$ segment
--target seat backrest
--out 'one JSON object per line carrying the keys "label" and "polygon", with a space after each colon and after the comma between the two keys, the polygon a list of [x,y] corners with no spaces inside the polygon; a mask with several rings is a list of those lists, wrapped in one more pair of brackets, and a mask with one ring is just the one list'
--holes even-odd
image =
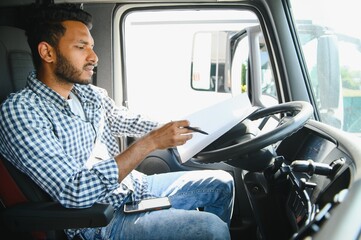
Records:
{"label": "seat backrest", "polygon": [[[11,93],[18,91],[25,86],[28,74],[34,69],[30,48],[27,42],[27,38],[24,30],[15,27],[7,26],[0,26],[0,72],[1,76],[0,81],[0,104]],[[50,199],[29,177],[22,173],[0,155],[0,198],[3,204],[7,207],[26,201],[30,201],[34,202],[48,200]]]}
{"label": "seat backrest", "polygon": [[[42,202],[51,201],[51,197],[46,193],[37,185],[25,174],[21,172],[13,166],[10,162],[6,160],[0,155],[0,216],[2,210],[11,207],[24,203],[29,202]],[[10,231],[0,224],[0,235],[6,239],[31,239],[35,240],[56,239],[67,239],[63,231],[51,231],[15,232]]]}
{"label": "seat backrest", "polygon": [[10,93],[15,92],[25,86],[27,77],[30,71],[34,70],[34,67],[32,59],[31,51],[27,41],[26,35],[24,30],[15,27],[5,26],[0,26],[0,72],[1,76],[0,83],[0,103],[3,102]]}
{"label": "seat backrest", "polygon": [[[7,98],[9,94],[17,91],[25,87],[27,78],[29,72],[34,70],[30,47],[28,45],[26,35],[24,30],[15,27],[5,26],[0,26],[0,104]],[[26,175],[22,173],[0,155],[0,210],[11,207],[24,202],[35,202],[46,201],[51,198]],[[0,235],[11,238],[38,239],[43,239],[48,238],[49,234],[54,235],[53,233],[34,232],[29,235],[25,233],[21,233],[15,236],[12,232],[11,235],[0,226]]]}
{"label": "seat backrest", "polygon": [[10,207],[20,203],[27,202],[27,201],[36,202],[51,201],[51,197],[47,194],[25,174],[21,172],[13,166],[10,162],[6,160],[0,155],[0,199],[5,207]]}

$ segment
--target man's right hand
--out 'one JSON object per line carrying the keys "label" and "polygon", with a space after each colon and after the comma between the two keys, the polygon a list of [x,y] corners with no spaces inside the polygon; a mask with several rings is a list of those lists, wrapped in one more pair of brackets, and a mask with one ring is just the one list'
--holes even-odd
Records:
{"label": "man's right hand", "polygon": [[180,121],[173,121],[163,125],[155,129],[139,139],[120,154],[115,157],[115,160],[118,166],[119,174],[118,182],[120,182],[133,170],[134,170],[145,157],[152,152],[158,149],[165,149],[185,144],[188,140],[192,138],[192,131],[184,127],[189,126],[189,121],[185,120]]}
{"label": "man's right hand", "polygon": [[173,121],[166,124],[152,131],[143,138],[147,139],[153,146],[154,150],[159,149],[164,149],[173,147],[185,144],[189,140],[192,138],[192,130],[185,128],[190,125],[189,121],[185,120],[181,120],[179,121]]}

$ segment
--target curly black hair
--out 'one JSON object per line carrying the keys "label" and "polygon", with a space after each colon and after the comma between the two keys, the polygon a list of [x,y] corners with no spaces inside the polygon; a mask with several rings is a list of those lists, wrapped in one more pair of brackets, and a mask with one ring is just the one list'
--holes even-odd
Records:
{"label": "curly black hair", "polygon": [[26,32],[28,40],[28,43],[31,49],[34,63],[36,70],[38,70],[42,61],[38,52],[38,44],[43,41],[48,42],[51,46],[56,47],[58,46],[59,40],[65,33],[65,28],[61,23],[68,20],[79,21],[86,25],[90,30],[92,27],[92,16],[77,5],[73,4],[54,4],[46,6],[35,6],[34,9],[30,11],[28,23],[26,28]]}

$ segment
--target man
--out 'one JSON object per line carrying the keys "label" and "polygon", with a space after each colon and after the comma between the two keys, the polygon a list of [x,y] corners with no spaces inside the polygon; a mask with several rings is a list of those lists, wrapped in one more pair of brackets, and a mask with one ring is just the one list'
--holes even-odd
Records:
{"label": "man", "polygon": [[[103,90],[90,84],[92,79],[93,71],[98,61],[97,56],[93,50],[94,42],[90,33],[91,23],[91,15],[71,5],[55,5],[44,9],[40,9],[27,32],[29,44],[32,50],[36,71],[29,75],[27,85],[24,89],[8,98],[1,107],[0,116],[0,153],[22,171],[28,175],[55,200],[70,208],[86,208],[97,202],[111,204],[116,210],[110,224],[106,227],[94,229],[76,229],[66,230],[68,237],[72,238],[77,235],[84,239],[229,239],[228,229],[233,205],[233,178],[224,171],[215,171],[179,172],[147,176],[133,169],[152,151],[182,145],[192,137],[192,131],[186,128],[190,123],[185,120],[171,122],[161,126],[138,115],[131,114],[124,108],[116,106]],[[127,214],[123,212],[123,205],[127,202],[168,195],[172,204],[172,209],[141,213]],[[136,136],[140,139],[120,154],[116,138],[121,135]],[[196,211],[198,207],[203,207],[205,211]]]}

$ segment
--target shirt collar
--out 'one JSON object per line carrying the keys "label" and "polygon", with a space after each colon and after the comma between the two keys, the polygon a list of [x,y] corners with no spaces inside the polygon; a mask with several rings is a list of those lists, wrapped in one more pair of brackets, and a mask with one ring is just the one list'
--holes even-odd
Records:
{"label": "shirt collar", "polygon": [[[36,75],[36,71],[34,71],[29,74],[27,83],[27,87],[28,87],[35,93],[39,96],[43,98],[47,101],[59,107],[59,108],[63,108],[67,106],[68,104],[65,98],[50,88],[45,84],[39,80],[38,80]],[[79,99],[81,103],[87,102],[88,98],[88,97],[83,94],[81,88],[82,87],[75,84],[72,90],[72,91]]]}

